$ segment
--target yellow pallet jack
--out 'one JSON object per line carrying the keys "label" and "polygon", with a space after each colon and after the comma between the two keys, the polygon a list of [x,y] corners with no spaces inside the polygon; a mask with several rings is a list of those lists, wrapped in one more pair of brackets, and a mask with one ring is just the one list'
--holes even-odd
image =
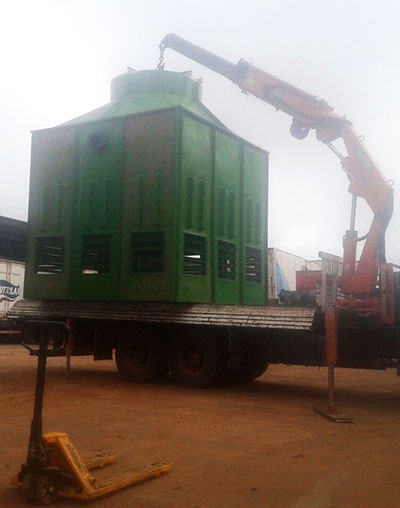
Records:
{"label": "yellow pallet jack", "polygon": [[[157,462],[138,468],[128,474],[120,475],[111,479],[100,482],[91,475],[90,471],[116,462],[118,455],[103,455],[84,461],[65,433],[55,432],[42,435],[42,412],[47,358],[64,349],[66,339],[70,332],[66,324],[62,322],[38,321],[27,321],[24,327],[24,338],[27,328],[34,335],[40,346],[37,350],[23,340],[23,346],[31,352],[29,354],[38,356],[38,363],[33,417],[31,427],[27,458],[18,474],[11,479],[11,484],[21,488],[27,500],[34,501],[47,505],[52,503],[58,496],[90,500],[107,494],[150,478],[154,478],[171,469],[172,463]],[[63,338],[61,345],[52,349],[48,348],[50,337],[58,329],[57,337],[60,337],[60,331]]]}

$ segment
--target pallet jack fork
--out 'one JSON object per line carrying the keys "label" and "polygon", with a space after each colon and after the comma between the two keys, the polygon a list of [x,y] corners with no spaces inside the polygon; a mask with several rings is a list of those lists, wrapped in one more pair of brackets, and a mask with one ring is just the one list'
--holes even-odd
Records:
{"label": "pallet jack fork", "polygon": [[[173,464],[164,462],[156,462],[136,469],[130,473],[111,478],[99,483],[89,471],[117,462],[118,455],[103,455],[84,461],[65,433],[55,432],[42,435],[42,411],[47,357],[53,355],[64,348],[69,329],[65,323],[61,322],[39,321],[27,321],[24,326],[24,347],[30,351],[31,355],[38,355],[38,363],[35,396],[34,411],[32,422],[26,463],[21,466],[21,471],[11,479],[11,484],[21,488],[28,501],[36,501],[46,505],[53,502],[58,496],[88,500],[94,499],[150,478],[156,477],[170,470]],[[62,343],[59,347],[48,349],[50,334],[58,330],[57,336],[63,335]],[[34,349],[25,342],[26,333],[28,329],[33,332],[39,343],[39,349]]]}

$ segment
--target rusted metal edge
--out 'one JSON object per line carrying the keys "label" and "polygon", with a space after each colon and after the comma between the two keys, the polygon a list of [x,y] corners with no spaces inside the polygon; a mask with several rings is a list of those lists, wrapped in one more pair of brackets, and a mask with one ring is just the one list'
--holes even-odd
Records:
{"label": "rusted metal edge", "polygon": [[8,315],[12,318],[67,318],[84,318],[116,320],[133,320],[147,322],[177,324],[189,324],[242,327],[302,330],[312,330],[314,325],[316,309],[312,308],[294,308],[234,306],[223,306],[203,304],[194,304],[190,305],[181,303],[172,304],[156,303],[106,302],[26,301],[22,300],[14,305]]}

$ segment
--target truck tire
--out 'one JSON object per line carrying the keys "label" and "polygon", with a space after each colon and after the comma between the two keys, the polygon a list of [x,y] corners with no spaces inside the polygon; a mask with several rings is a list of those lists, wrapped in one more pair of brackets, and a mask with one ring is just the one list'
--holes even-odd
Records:
{"label": "truck tire", "polygon": [[227,370],[227,379],[234,382],[247,382],[255,379],[263,375],[268,368],[270,355],[268,350],[264,347],[260,345],[250,343],[242,350],[240,355],[241,357],[240,368],[236,370]]}
{"label": "truck tire", "polygon": [[202,332],[188,328],[188,329],[178,334],[172,341],[170,345],[168,354],[170,370],[175,381],[180,385],[193,388],[205,388],[213,386],[217,384],[222,380],[225,368],[226,358],[221,337],[211,332]]}
{"label": "truck tire", "polygon": [[143,383],[151,383],[167,376],[168,370],[166,347],[161,338],[157,330],[144,328],[133,328],[124,332],[123,336],[119,340],[117,344],[115,357],[118,370],[123,379],[130,382]]}
{"label": "truck tire", "polygon": [[248,381],[256,379],[263,375],[266,371],[269,365],[269,356],[268,352],[263,351],[256,348],[251,350],[246,353],[243,359],[243,363],[242,368],[240,372],[240,379],[243,381]]}

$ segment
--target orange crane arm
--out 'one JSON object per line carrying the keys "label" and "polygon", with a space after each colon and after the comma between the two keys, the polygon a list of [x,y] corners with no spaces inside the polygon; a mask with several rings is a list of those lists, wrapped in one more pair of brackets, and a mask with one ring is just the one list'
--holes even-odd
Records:
{"label": "orange crane arm", "polygon": [[[160,43],[161,56],[158,68],[163,69],[163,55],[166,48],[170,48],[225,76],[239,86],[243,92],[250,94],[268,103],[291,116],[293,120],[290,131],[295,138],[304,139],[311,129],[315,129],[317,139],[325,144],[340,158],[341,164],[350,181],[349,191],[353,196],[352,216],[350,227],[344,237],[344,268],[342,280],[342,292],[349,296],[366,297],[374,295],[378,277],[379,266],[385,262],[385,233],[393,211],[393,190],[364,146],[360,137],[354,132],[351,122],[344,117],[334,113],[334,109],[325,101],[285,82],[243,60],[234,64],[187,41],[173,34],[168,34]],[[357,233],[354,229],[356,201],[357,196],[364,198],[373,212],[374,216],[360,259],[356,266]],[[332,142],[342,138],[347,153],[342,155]]]}

